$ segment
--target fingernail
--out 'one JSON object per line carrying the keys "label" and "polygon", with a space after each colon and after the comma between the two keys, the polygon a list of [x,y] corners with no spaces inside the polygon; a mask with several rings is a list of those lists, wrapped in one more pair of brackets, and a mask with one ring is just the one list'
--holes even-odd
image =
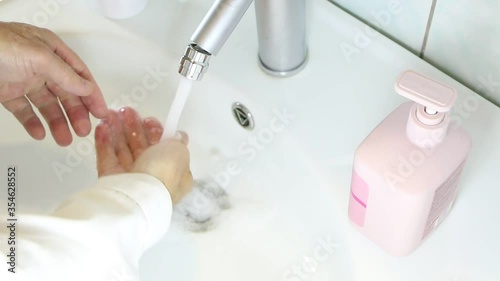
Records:
{"label": "fingernail", "polygon": [[187,133],[186,133],[182,131],[177,131],[174,137],[174,139],[179,141],[186,145],[187,145],[189,141],[189,137],[188,137]]}
{"label": "fingernail", "polygon": [[121,121],[124,122],[131,121],[128,118],[127,107],[123,107],[118,110],[118,116]]}
{"label": "fingernail", "polygon": [[159,120],[157,118],[153,117],[148,117],[144,119],[145,124],[160,124]]}
{"label": "fingernail", "polygon": [[183,134],[179,131],[177,131],[174,136],[173,138],[176,140],[181,141],[182,141],[183,138]]}

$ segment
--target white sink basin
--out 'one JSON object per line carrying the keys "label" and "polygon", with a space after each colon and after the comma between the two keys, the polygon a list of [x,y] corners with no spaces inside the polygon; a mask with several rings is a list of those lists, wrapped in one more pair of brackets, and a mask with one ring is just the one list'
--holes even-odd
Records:
{"label": "white sink basin", "polygon": [[[500,227],[489,217],[500,212],[500,205],[496,204],[500,191],[494,179],[500,165],[500,110],[471,91],[381,35],[375,37],[348,61],[340,49],[341,44],[353,44],[353,28],[365,29],[363,25],[326,1],[314,0],[310,2],[309,63],[302,73],[290,78],[279,79],[266,76],[258,67],[255,23],[252,11],[246,15],[219,55],[215,58],[203,82],[196,84],[179,126],[190,134],[193,172],[196,178],[214,179],[214,175],[237,170],[226,186],[233,206],[217,217],[216,228],[210,232],[191,233],[174,224],[165,239],[147,253],[141,261],[141,280],[262,280],[409,280],[496,280],[500,273],[495,261],[500,260]],[[398,75],[405,69],[414,69],[454,86],[459,92],[458,105],[468,102],[479,103],[478,108],[458,118],[473,137],[473,147],[454,209],[442,225],[416,252],[405,258],[395,258],[387,255],[351,227],[347,219],[347,208],[353,151],[371,129],[404,100],[393,91],[393,84]],[[152,1],[149,7],[137,18],[115,23],[101,17],[80,0],[70,4],[50,24],[88,63],[105,93],[107,101],[114,106],[133,105],[143,114],[165,119],[178,81],[177,62],[190,35],[210,1]],[[78,139],[67,149],[58,148],[50,138],[42,142],[31,141],[12,117],[2,110],[0,116],[3,132],[0,142],[0,164],[17,164],[22,184],[19,197],[20,209],[48,211],[69,195],[92,184],[96,177],[93,151],[86,150],[94,138]],[[255,115],[256,127],[252,132],[242,129],[232,117],[231,104],[241,101]],[[157,66],[169,76],[161,79],[157,88],[142,96],[136,93],[144,80]],[[270,121],[282,110],[294,115],[284,131],[270,134]],[[14,17],[12,11],[23,12],[15,3],[6,3],[0,15]],[[65,165],[70,171],[58,176],[53,165]],[[165,8],[171,20],[160,17],[160,8]],[[258,143],[255,149],[250,148],[249,138],[256,138]],[[145,29],[149,24],[158,34]],[[167,26],[161,34],[160,23]],[[124,27],[139,34],[128,33]]]}

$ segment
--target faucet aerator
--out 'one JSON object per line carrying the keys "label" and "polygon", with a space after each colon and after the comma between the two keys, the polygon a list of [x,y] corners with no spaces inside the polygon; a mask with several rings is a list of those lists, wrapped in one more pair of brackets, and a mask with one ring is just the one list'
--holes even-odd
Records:
{"label": "faucet aerator", "polygon": [[178,72],[183,76],[191,80],[200,81],[203,77],[208,68],[211,54],[195,44],[189,44],[183,56],[181,57]]}

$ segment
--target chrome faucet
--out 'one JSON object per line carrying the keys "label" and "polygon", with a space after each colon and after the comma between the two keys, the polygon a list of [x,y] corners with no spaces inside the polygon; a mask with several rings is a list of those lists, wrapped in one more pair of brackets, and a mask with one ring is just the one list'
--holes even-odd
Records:
{"label": "chrome faucet", "polygon": [[[258,57],[261,68],[267,73],[274,76],[285,77],[298,73],[305,65],[307,61],[306,30],[306,0],[255,0],[255,5],[259,45]],[[201,80],[209,65],[210,57],[218,53],[251,4],[254,0],[216,0],[192,36],[191,41],[181,59],[179,69],[180,74],[192,80]]]}

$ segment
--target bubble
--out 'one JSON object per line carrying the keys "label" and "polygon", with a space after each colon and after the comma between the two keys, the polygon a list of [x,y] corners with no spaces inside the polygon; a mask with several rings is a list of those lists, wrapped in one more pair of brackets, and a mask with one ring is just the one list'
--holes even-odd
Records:
{"label": "bubble", "polygon": [[211,182],[196,180],[193,186],[193,190],[178,203],[174,209],[173,216],[173,220],[178,223],[187,230],[194,232],[199,232],[208,231],[215,228],[217,224],[217,220],[218,216],[222,210],[230,208],[230,202],[227,194],[222,187],[214,182]]}

